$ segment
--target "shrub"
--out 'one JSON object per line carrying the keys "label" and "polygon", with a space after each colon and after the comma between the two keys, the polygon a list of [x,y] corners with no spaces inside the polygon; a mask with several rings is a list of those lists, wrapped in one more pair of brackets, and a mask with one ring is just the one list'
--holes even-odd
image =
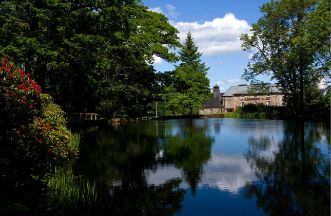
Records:
{"label": "shrub", "polygon": [[0,146],[1,180],[5,179],[16,185],[22,185],[34,180],[41,178],[53,170],[55,166],[61,165],[74,158],[78,155],[78,146],[72,143],[73,136],[70,131],[66,128],[66,121],[64,117],[64,113],[59,106],[53,103],[52,97],[46,94],[42,94],[40,86],[23,70],[16,67],[6,59],[1,61],[0,76]]}
{"label": "shrub", "polygon": [[236,113],[241,117],[239,118],[254,119],[275,119],[280,118],[280,110],[283,108],[279,107],[276,107],[268,106],[261,104],[248,104],[237,108]]}

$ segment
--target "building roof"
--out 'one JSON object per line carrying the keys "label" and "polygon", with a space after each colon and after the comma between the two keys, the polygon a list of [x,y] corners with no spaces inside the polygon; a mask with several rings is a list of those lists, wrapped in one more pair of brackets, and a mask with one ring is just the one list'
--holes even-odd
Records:
{"label": "building roof", "polygon": [[[242,95],[248,95],[248,93],[247,91],[249,87],[249,85],[239,85],[237,86],[232,86],[225,92],[223,96],[227,96]],[[277,85],[270,85],[270,94],[282,94],[282,93]]]}
{"label": "building roof", "polygon": [[224,106],[222,106],[220,98],[218,97],[214,98],[214,97],[212,98],[205,103],[203,107],[206,108],[221,108]]}

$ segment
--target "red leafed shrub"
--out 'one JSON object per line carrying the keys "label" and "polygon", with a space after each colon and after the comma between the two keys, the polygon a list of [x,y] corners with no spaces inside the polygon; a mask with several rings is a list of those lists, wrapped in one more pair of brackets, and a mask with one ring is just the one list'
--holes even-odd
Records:
{"label": "red leafed shrub", "polygon": [[64,113],[58,105],[54,104],[52,99],[48,94],[43,94],[40,86],[23,70],[15,66],[6,59],[3,59],[1,63],[0,72],[0,172],[1,178],[14,179],[14,181],[24,182],[41,177],[52,171],[53,167],[63,164],[76,157],[78,153],[78,147],[73,141],[73,136],[70,131],[66,128],[66,121],[64,117]]}

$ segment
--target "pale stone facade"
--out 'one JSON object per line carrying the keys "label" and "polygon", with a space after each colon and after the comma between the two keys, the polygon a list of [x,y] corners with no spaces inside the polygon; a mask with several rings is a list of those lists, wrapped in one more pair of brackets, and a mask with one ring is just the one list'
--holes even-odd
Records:
{"label": "pale stone facade", "polygon": [[204,108],[199,110],[199,115],[208,115],[219,114],[225,112],[233,112],[237,110],[237,108],[243,106],[247,104],[263,104],[267,106],[283,106],[283,95],[279,88],[279,86],[275,85],[270,85],[270,94],[259,94],[253,95],[249,94],[247,90],[248,90],[249,86],[245,85],[233,86],[228,89],[224,94],[221,94],[219,90],[219,86],[216,85],[213,90],[213,97],[209,101],[204,104]]}
{"label": "pale stone facade", "polygon": [[223,98],[226,112],[231,112],[236,111],[237,107],[240,107],[247,104],[263,104],[267,106],[283,106],[283,95],[279,94],[273,94],[271,95],[254,95],[256,96],[248,95],[235,95],[231,97],[225,97]]}
{"label": "pale stone facade", "polygon": [[260,94],[252,95],[248,93],[248,90],[249,86],[245,85],[240,85],[238,86],[233,86],[228,89],[224,94],[223,97],[223,103],[225,107],[225,112],[233,112],[237,110],[237,108],[243,106],[247,104],[263,104],[267,106],[283,106],[283,95],[281,91],[280,90],[279,86],[275,85],[270,85],[270,94]]}
{"label": "pale stone facade", "polygon": [[199,115],[210,115],[219,114],[223,113],[223,108],[203,108],[205,109],[200,109],[199,111]]}

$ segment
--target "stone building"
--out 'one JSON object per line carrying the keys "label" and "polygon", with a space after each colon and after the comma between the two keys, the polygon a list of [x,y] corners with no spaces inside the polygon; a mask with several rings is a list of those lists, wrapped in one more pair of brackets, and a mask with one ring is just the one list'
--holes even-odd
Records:
{"label": "stone building", "polygon": [[249,94],[247,90],[248,90],[249,86],[247,85],[243,85],[233,86],[228,89],[223,95],[223,98],[222,98],[224,106],[224,111],[227,112],[232,112],[236,111],[237,107],[239,107],[248,104],[263,104],[269,106],[283,106],[283,95],[278,86],[274,84],[270,86],[270,93],[266,94]]}
{"label": "stone building", "polygon": [[213,97],[209,100],[203,105],[203,109],[200,109],[199,112],[200,115],[208,115],[219,114],[224,112],[224,107],[222,97],[223,94],[220,93],[220,90],[218,85],[215,85],[213,88]]}
{"label": "stone building", "polygon": [[215,85],[213,89],[213,98],[212,98],[204,104],[203,108],[199,110],[199,115],[209,115],[218,114],[226,112],[233,112],[237,110],[237,108],[247,104],[263,104],[269,106],[283,106],[283,95],[278,86],[274,84],[270,86],[270,92],[267,94],[250,94],[248,91],[249,85],[243,85],[233,86],[228,89],[224,94],[220,92],[219,86]]}

